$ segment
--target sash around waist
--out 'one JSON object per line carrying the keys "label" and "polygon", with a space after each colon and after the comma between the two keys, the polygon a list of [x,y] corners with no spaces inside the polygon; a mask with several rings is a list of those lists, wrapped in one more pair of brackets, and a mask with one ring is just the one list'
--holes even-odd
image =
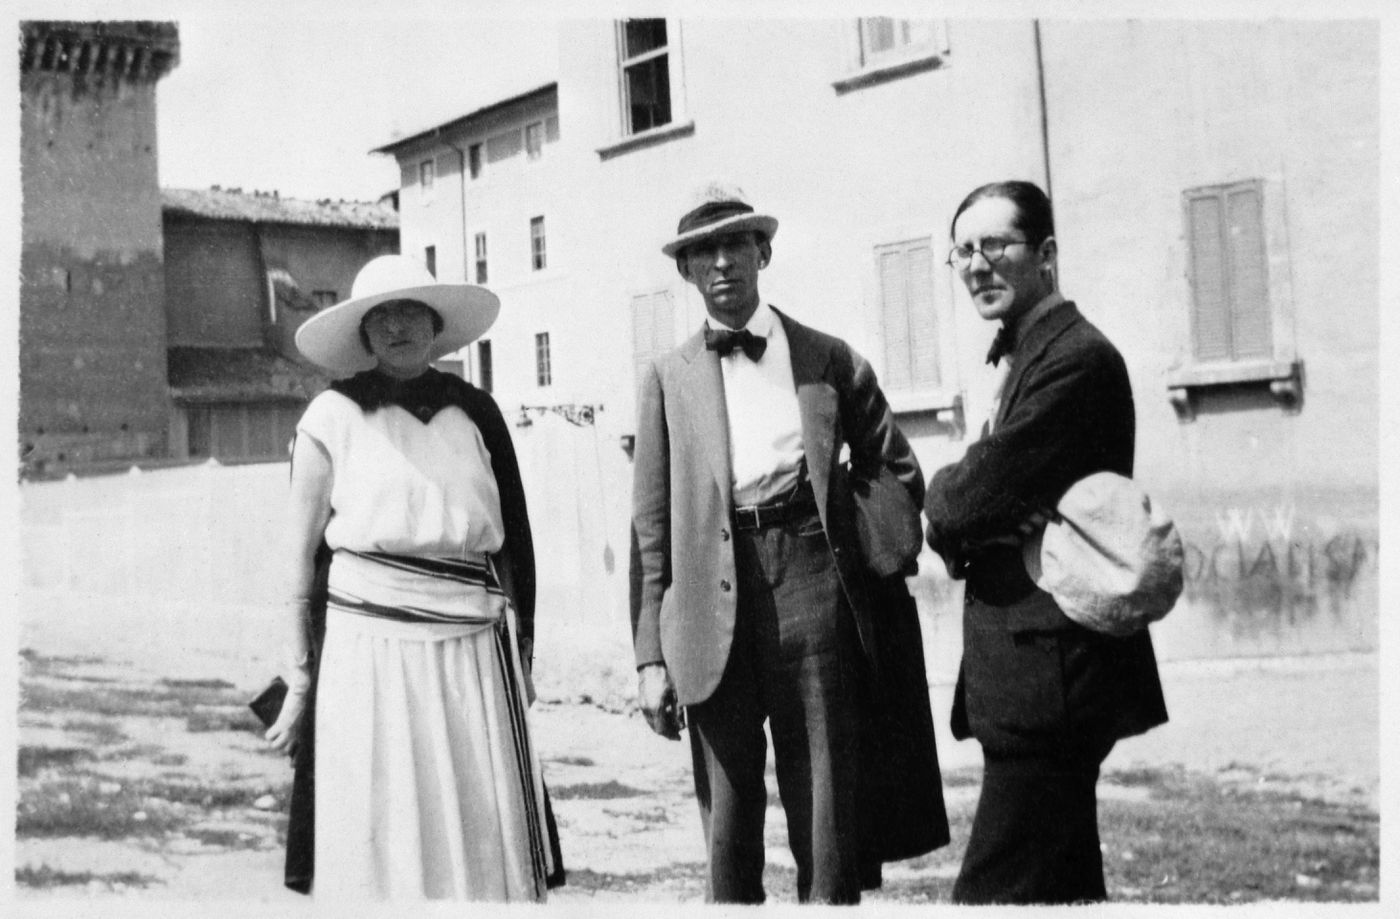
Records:
{"label": "sash around waist", "polygon": [[507,600],[486,557],[480,554],[455,559],[403,556],[372,552],[361,552],[342,548],[335,551],[330,570],[328,605],[330,609],[370,618],[409,624],[432,623],[483,627],[501,622]]}

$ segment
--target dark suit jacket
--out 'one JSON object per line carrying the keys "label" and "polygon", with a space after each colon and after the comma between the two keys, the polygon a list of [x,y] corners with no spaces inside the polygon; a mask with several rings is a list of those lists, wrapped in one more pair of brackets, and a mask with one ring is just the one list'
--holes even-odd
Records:
{"label": "dark suit jacket", "polygon": [[1135,419],[1128,373],[1118,350],[1068,302],[1053,308],[1025,332],[1015,351],[994,430],[969,447],[963,459],[938,471],[929,483],[925,505],[928,544],[946,560],[955,577],[965,577],[964,654],[954,701],[953,731],[960,738],[975,736],[987,749],[1012,754],[1072,750],[1139,733],[1167,720],[1151,639],[1146,631],[1121,639],[1100,635],[1073,623],[1027,575],[1017,546],[983,546],[988,539],[1009,535],[1035,510],[1052,509],[1071,484],[1096,471],[1132,476]]}
{"label": "dark suit jacket", "polygon": [[[917,612],[902,577],[876,579],[867,568],[858,544],[854,492],[886,472],[905,487],[917,509],[924,489],[917,460],[897,425],[869,364],[842,341],[777,314],[788,340],[807,466],[827,540],[874,679],[869,692],[861,771],[867,826],[862,827],[863,849],[875,863],[924,853],[948,841]],[[640,383],[634,477],[634,538],[630,579],[636,664],[664,663],[672,676],[681,705],[695,705],[710,697],[724,672],[734,632],[736,575],[731,529],[731,469],[726,404],[718,355],[705,349],[701,331],[650,364]],[[849,462],[841,462],[841,445],[849,445]],[[866,884],[878,884],[878,869]]]}

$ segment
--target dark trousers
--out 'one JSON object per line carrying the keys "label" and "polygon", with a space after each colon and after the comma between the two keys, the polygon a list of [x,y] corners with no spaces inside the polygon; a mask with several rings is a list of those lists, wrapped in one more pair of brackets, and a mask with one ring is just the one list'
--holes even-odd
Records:
{"label": "dark trousers", "polygon": [[1062,904],[1106,900],[1097,818],[1096,787],[1100,766],[1113,744],[1108,742],[1073,754],[1015,757],[986,751],[983,782],[966,854],[953,890],[953,902],[961,904]]}
{"label": "dark trousers", "polygon": [[766,718],[773,738],[779,793],[787,819],[789,842],[797,867],[797,891],[800,902],[857,903],[860,896],[856,799],[859,734],[859,639],[815,511],[809,519],[756,531],[735,533],[738,600],[734,638],[724,676],[712,697],[687,709],[696,791],[706,836],[710,870],[708,899],[714,902],[762,903],[763,899],[766,741],[763,726]]}

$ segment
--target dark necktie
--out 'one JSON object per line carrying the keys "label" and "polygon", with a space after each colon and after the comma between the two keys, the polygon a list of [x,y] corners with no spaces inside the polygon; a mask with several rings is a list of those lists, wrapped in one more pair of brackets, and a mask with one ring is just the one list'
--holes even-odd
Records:
{"label": "dark necktie", "polygon": [[729,355],[738,347],[752,361],[758,361],[766,349],[767,339],[754,334],[746,329],[739,330],[717,329],[706,328],[704,332],[705,347],[709,350],[713,350],[721,356]]}
{"label": "dark necktie", "polygon": [[1014,333],[1010,327],[1003,325],[998,330],[986,357],[986,362],[994,366],[998,365],[1001,358],[1013,352],[1015,347],[1015,338]]}

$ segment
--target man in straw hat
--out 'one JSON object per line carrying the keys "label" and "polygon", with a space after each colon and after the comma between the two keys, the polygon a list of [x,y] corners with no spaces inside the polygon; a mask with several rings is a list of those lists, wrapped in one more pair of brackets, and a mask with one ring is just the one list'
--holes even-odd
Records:
{"label": "man in straw hat", "polygon": [[953,704],[952,727],[957,738],[975,737],[983,747],[985,768],[980,800],[953,900],[960,903],[1062,903],[1103,900],[1106,895],[1097,827],[1095,786],[1101,763],[1119,738],[1137,734],[1167,720],[1151,639],[1145,630],[1120,638],[1080,627],[1028,576],[1021,545],[1073,484],[1098,471],[1132,476],[1135,414],[1128,375],[1120,352],[1057,291],[1053,214],[1049,197],[1029,181],[985,184],[968,195],[953,217],[949,263],[962,279],[981,318],[1001,324],[987,361],[1004,373],[990,422],[962,460],[938,470],[929,484],[925,506],[929,545],[944,558],[953,577],[966,578],[962,661]]}
{"label": "man in straw hat", "polygon": [[[859,537],[855,496],[880,477],[893,484],[893,510],[916,530],[922,475],[867,362],[840,340],[799,324],[761,300],[757,275],[770,263],[778,220],[749,206],[739,188],[716,183],[703,187],[663,251],[702,296],[709,317],[700,331],[644,368],[640,383],[634,478],[633,622],[640,705],[653,731],[675,740],[687,726],[709,860],[708,898],[716,902],[763,902],[766,719],[773,737],[779,785],[801,901],[856,903],[869,866],[862,767],[869,675],[876,645],[877,591],[912,604],[899,572],[882,580],[868,572]],[[929,719],[910,733],[933,767],[914,780],[934,789],[937,815],[925,820],[923,852],[947,840]],[[921,649],[910,707],[928,713]],[[840,461],[843,446],[849,447],[849,467]]]}

